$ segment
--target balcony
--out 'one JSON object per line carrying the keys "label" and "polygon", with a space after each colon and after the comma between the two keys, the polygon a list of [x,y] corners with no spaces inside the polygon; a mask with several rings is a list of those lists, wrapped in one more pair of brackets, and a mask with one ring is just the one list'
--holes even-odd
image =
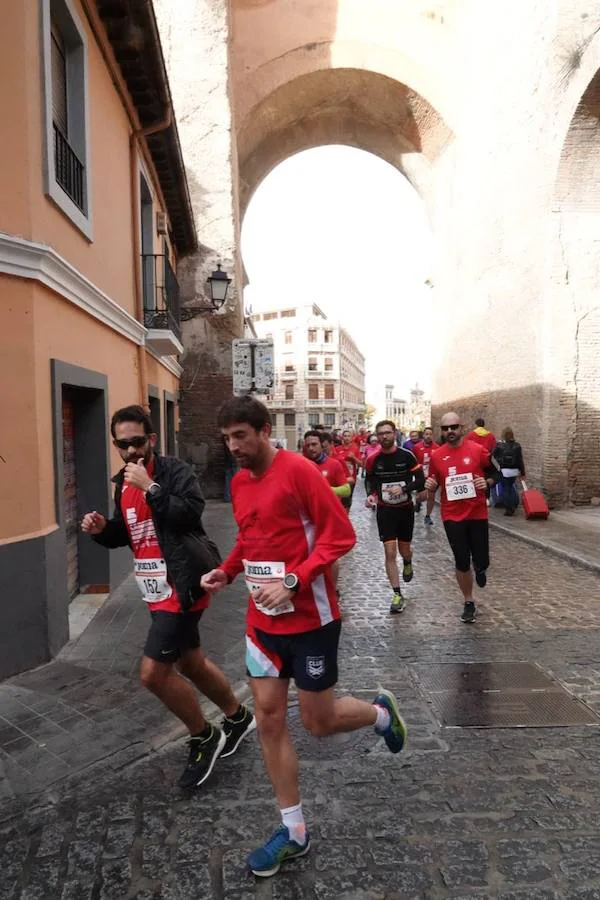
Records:
{"label": "balcony", "polygon": [[147,329],[146,344],[157,356],[166,356],[183,353],[181,339],[179,286],[174,272],[167,257],[162,254],[142,254],[142,265],[144,312],[144,324]]}
{"label": "balcony", "polygon": [[294,399],[273,399],[268,404],[270,408],[277,409],[295,409],[297,405],[297,401]]}
{"label": "balcony", "polygon": [[285,381],[297,380],[297,369],[285,371],[281,371],[277,374],[280,380]]}
{"label": "balcony", "polygon": [[308,369],[306,376],[307,380],[315,378],[323,379],[336,380],[339,378],[339,372],[334,371],[330,370],[325,371],[321,370],[316,370]]}
{"label": "balcony", "polygon": [[85,167],[73,150],[57,124],[53,122],[54,140],[54,160],[56,181],[76,206],[85,214],[85,198],[84,181]]}
{"label": "balcony", "polygon": [[307,399],[307,406],[313,408],[317,407],[324,408],[330,408],[339,406],[339,401],[335,399]]}

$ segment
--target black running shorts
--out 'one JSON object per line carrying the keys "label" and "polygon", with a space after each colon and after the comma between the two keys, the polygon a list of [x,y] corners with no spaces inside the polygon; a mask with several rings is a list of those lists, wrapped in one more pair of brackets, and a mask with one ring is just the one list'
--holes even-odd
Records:
{"label": "black running shorts", "polygon": [[200,639],[198,626],[203,610],[179,613],[160,611],[151,612],[151,623],[144,649],[144,655],[158,662],[172,663],[179,659],[185,651],[195,649],[200,646]]}
{"label": "black running shorts", "polygon": [[458,571],[465,572],[469,570],[472,560],[475,571],[485,571],[489,566],[489,528],[487,519],[474,519],[456,522],[452,521],[445,521],[444,526],[455,560],[455,566]]}
{"label": "black running shorts", "polygon": [[341,626],[341,620],[335,620],[320,628],[306,632],[291,634],[273,634],[249,626],[246,636],[246,664],[248,676],[256,678],[271,677],[285,679],[294,678],[297,689],[314,692],[321,692],[334,686],[338,679],[337,655]]}
{"label": "black running shorts", "polygon": [[377,508],[377,522],[380,540],[385,543],[394,541],[398,541],[408,543],[412,542],[415,512],[412,502],[410,505],[399,508],[385,507],[381,506]]}

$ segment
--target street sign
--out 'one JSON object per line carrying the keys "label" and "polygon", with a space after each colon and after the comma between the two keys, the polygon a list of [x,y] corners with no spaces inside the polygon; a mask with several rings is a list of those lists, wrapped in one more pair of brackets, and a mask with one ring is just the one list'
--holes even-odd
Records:
{"label": "street sign", "polygon": [[274,384],[274,350],[273,341],[268,339],[237,339],[232,342],[233,376],[233,390],[235,395],[241,395],[255,391],[262,393],[270,392]]}

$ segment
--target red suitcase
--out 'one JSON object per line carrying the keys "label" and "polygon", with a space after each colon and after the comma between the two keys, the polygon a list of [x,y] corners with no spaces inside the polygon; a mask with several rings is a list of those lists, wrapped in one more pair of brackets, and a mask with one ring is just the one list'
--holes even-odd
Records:
{"label": "red suitcase", "polygon": [[523,488],[522,501],[525,516],[527,519],[540,518],[547,519],[549,515],[549,510],[544,496],[538,491],[534,489],[528,489],[524,481],[522,484]]}

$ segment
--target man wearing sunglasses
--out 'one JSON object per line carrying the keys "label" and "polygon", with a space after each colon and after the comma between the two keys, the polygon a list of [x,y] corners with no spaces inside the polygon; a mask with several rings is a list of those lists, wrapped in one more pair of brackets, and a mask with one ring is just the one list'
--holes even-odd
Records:
{"label": "man wearing sunglasses", "polygon": [[[200,586],[200,577],[219,561],[218,551],[208,539],[202,524],[204,501],[194,470],[179,459],[159,456],[154,450],[157,438],[149,417],[141,406],[129,406],[115,412],[110,423],[113,442],[125,465],[115,477],[115,508],[110,520],[94,510],[83,517],[82,529],[98,543],[109,548],[130,546],[134,555],[134,571],[137,583],[150,611],[151,623],[143,653],[140,676],[142,683],[164,703],[187,727],[190,733],[189,760],[179,782],[183,789],[199,786],[208,778],[218,757],[234,754],[243,738],[256,728],[254,718],[248,709],[238,703],[224,674],[201,650],[198,623],[211,598]],[[206,723],[195,691],[190,682],[222,710],[225,716],[221,729]]]}
{"label": "man wearing sunglasses", "polygon": [[471,569],[471,561],[475,572],[475,580],[480,588],[485,587],[487,579],[486,573],[489,563],[488,513],[486,498],[487,487],[495,482],[497,473],[486,448],[465,438],[459,416],[453,411],[442,416],[441,429],[446,444],[433,452],[429,464],[429,474],[425,484],[426,489],[432,493],[441,488],[441,517],[455,560],[456,578],[464,598],[462,621],[466,623],[475,622],[476,608],[473,596],[473,575]]}

